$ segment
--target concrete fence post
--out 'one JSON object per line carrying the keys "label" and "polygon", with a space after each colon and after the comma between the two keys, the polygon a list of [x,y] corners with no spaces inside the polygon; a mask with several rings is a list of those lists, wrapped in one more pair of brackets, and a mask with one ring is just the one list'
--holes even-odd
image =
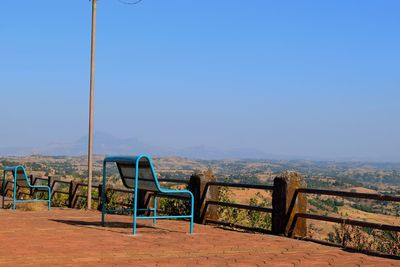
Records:
{"label": "concrete fence post", "polygon": [[[307,202],[306,197],[302,194],[297,194],[295,190],[305,187],[305,182],[302,176],[296,172],[285,172],[274,179],[274,186],[272,200],[272,205],[273,209],[272,216],[272,233],[278,235],[286,235],[295,214],[298,213],[306,213],[307,207]],[[307,230],[306,219],[300,218],[297,222],[294,232],[295,235],[300,236],[306,236]]]}
{"label": "concrete fence post", "polygon": [[73,208],[74,206],[74,198],[75,188],[76,186],[74,181],[72,181],[70,182],[69,191],[69,197],[68,206],[69,208]]}
{"label": "concrete fence post", "polygon": [[218,220],[218,206],[213,206],[207,205],[207,201],[218,201],[219,195],[219,186],[210,186],[209,183],[216,181],[216,177],[211,170],[208,170],[204,172],[197,172],[192,175],[189,182],[189,190],[193,193],[195,202],[195,213],[194,211],[195,218],[195,222],[204,224],[208,220]]}

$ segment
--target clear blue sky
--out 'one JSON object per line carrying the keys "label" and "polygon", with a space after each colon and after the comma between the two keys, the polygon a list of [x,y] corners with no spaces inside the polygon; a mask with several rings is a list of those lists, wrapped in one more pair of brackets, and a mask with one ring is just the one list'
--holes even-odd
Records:
{"label": "clear blue sky", "polygon": [[[400,14],[400,1],[360,1],[342,0],[329,1],[205,0],[199,1],[177,0],[161,1],[145,0],[138,5],[125,5],[115,0],[100,0],[98,4],[98,32],[95,113],[95,129],[121,137],[135,137],[150,144],[179,148],[202,145],[224,149],[246,147],[277,154],[323,157],[344,157],[353,156],[400,160]],[[90,2],[82,0],[55,1],[51,0],[28,1],[2,0],[0,4],[0,146],[36,146],[54,142],[69,142],[87,134],[90,46]],[[19,121],[24,123],[24,131],[18,130]]]}

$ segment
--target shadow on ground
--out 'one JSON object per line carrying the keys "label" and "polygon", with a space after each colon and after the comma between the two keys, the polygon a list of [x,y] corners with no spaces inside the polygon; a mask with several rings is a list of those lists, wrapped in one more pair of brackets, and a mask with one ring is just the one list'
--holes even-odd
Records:
{"label": "shadow on ground", "polygon": [[[128,232],[124,231],[116,231],[113,229],[121,229],[132,230],[132,223],[128,222],[106,222],[104,227],[103,228],[101,222],[86,221],[78,220],[65,220],[55,219],[51,219],[49,220],[55,222],[80,227],[85,227],[98,230],[105,231],[103,230],[126,234]],[[180,233],[183,231],[177,231],[154,226],[139,224],[139,222],[137,225],[137,229],[149,229],[158,230],[158,234],[161,230],[164,233]]]}

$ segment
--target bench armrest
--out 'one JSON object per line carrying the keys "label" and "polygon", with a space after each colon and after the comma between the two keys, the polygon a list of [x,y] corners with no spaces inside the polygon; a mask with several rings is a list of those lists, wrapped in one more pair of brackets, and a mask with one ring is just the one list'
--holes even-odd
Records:
{"label": "bench armrest", "polygon": [[169,194],[186,194],[190,196],[192,199],[193,197],[193,195],[191,191],[187,190],[182,190],[166,189],[160,188],[160,192],[162,193]]}

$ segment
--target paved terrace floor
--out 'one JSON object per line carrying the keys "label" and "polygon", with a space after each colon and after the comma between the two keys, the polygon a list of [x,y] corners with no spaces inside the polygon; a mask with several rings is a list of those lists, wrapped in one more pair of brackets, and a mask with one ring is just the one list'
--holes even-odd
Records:
{"label": "paved terrace floor", "polygon": [[137,237],[132,236],[130,217],[126,216],[107,216],[109,223],[107,227],[103,228],[99,225],[100,216],[99,212],[67,209],[54,209],[50,211],[22,211],[0,210],[0,266],[400,266],[399,261],[346,252],[339,249],[320,245],[314,243],[273,236],[238,232],[220,229],[211,226],[195,225],[195,235],[187,235],[188,223],[181,221],[160,221],[154,229],[151,222],[140,221]]}

